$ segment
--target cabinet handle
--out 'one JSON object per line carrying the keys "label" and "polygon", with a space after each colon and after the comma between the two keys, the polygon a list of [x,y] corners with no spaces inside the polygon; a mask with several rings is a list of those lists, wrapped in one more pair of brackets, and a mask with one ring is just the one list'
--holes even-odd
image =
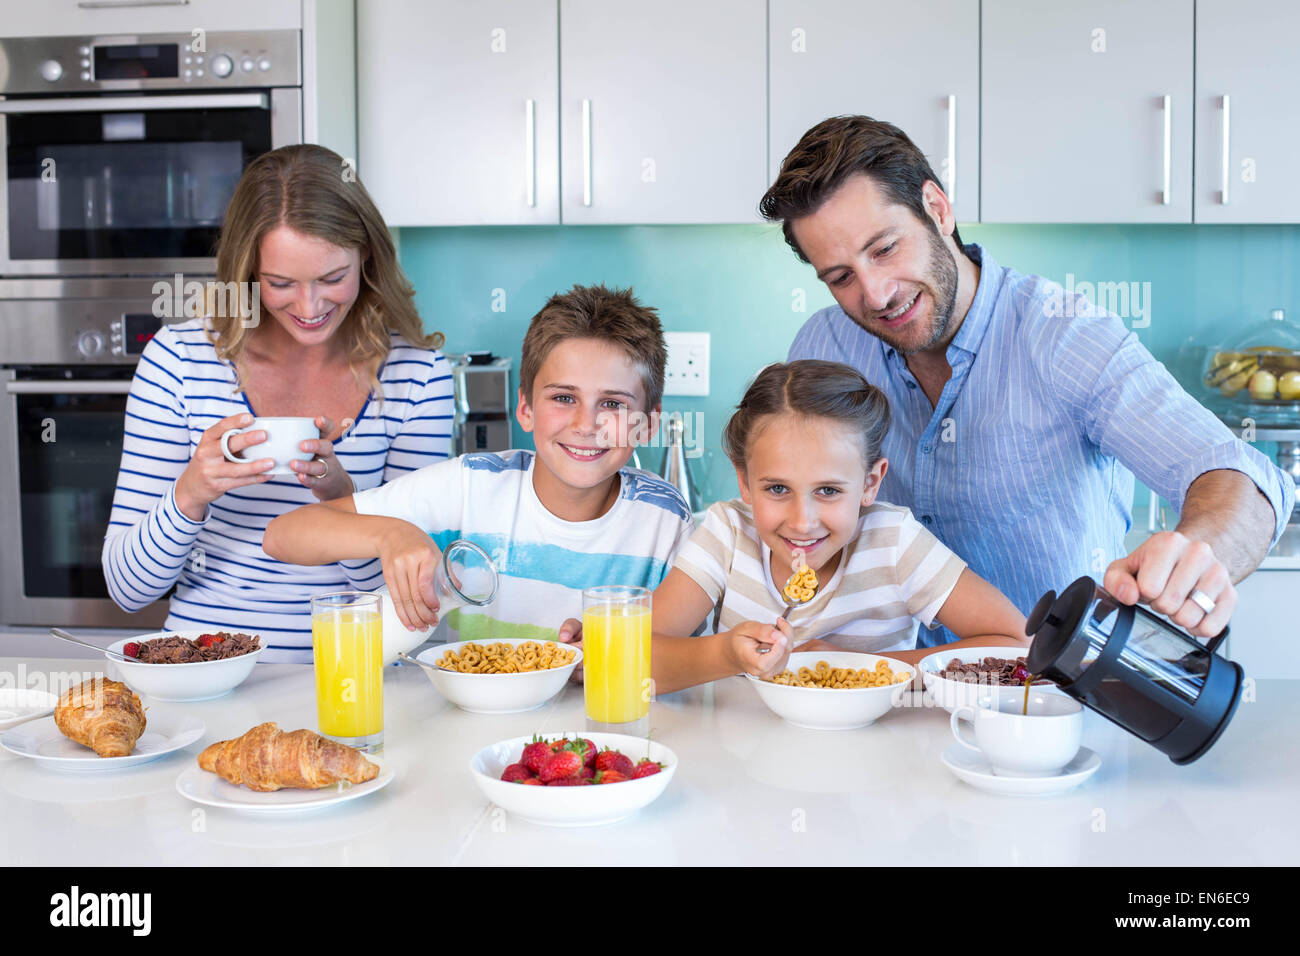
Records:
{"label": "cabinet handle", "polygon": [[525,131],[526,204],[530,207],[536,207],[536,172],[535,149],[535,101],[531,98],[526,100]]}
{"label": "cabinet handle", "polygon": [[1229,205],[1230,155],[1230,97],[1225,93],[1222,97],[1222,158],[1221,205]]}
{"label": "cabinet handle", "polygon": [[592,161],[591,120],[591,103],[590,99],[583,99],[582,104],[582,144],[583,166],[583,205],[590,207],[592,203]]}
{"label": "cabinet handle", "polygon": [[1171,95],[1164,95],[1162,99],[1163,121],[1163,178],[1162,205],[1169,205],[1171,201]]}
{"label": "cabinet handle", "polygon": [[948,122],[947,162],[948,168],[947,197],[950,204],[955,204],[956,200],[955,186],[956,182],[956,163],[955,159],[956,127],[956,95],[950,94],[947,98]]}

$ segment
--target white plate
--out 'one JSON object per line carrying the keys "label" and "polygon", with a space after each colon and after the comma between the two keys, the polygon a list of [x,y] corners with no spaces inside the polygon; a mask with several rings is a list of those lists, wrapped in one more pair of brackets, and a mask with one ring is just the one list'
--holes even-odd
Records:
{"label": "white plate", "polygon": [[5,730],[31,720],[51,714],[57,703],[57,696],[45,691],[21,688],[1,688],[0,693],[0,730]]}
{"label": "white plate", "polygon": [[477,752],[470,761],[470,769],[478,787],[487,798],[510,814],[531,823],[561,827],[597,826],[615,822],[629,816],[657,799],[668,785],[676,769],[677,759],[672,750],[656,741],[622,734],[571,731],[542,735],[548,739],[555,737],[584,738],[591,740],[599,750],[608,747],[621,751],[635,763],[645,756],[664,765],[658,774],[611,784],[574,787],[527,786],[499,780],[506,767],[518,761],[531,736],[513,738],[490,745]]}
{"label": "white plate", "polygon": [[974,788],[997,794],[1023,796],[1056,794],[1076,787],[1090,777],[1101,765],[1100,757],[1088,747],[1082,747],[1071,762],[1058,774],[1042,777],[1010,777],[996,775],[986,760],[954,742],[942,755],[941,760],[958,778]]}
{"label": "white plate", "polygon": [[176,780],[176,789],[181,795],[194,802],[220,808],[261,812],[292,812],[323,808],[365,796],[382,788],[394,779],[395,774],[382,758],[367,754],[366,758],[380,767],[380,774],[375,778],[362,784],[354,784],[344,781],[316,790],[290,788],[267,792],[259,792],[233,784],[216,774],[193,766],[182,772]]}
{"label": "white plate", "polygon": [[0,746],[18,755],[31,758],[50,768],[73,771],[110,771],[149,762],[181,749],[200,739],[205,731],[205,724],[192,716],[168,713],[151,707],[147,712],[145,732],[137,741],[131,754],[121,757],[99,757],[91,749],[73,741],[60,732],[53,717],[27,722],[0,735]]}

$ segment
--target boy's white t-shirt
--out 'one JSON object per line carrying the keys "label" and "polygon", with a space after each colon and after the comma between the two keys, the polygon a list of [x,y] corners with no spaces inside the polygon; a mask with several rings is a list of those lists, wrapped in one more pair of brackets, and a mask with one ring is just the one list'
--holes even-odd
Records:
{"label": "boy's white t-shirt", "polygon": [[534,451],[514,450],[497,453],[474,453],[428,466],[352,497],[358,514],[390,516],[408,521],[430,534],[440,550],[461,537],[480,546],[490,555],[501,577],[496,600],[486,608],[453,610],[447,615],[448,641],[511,638],[552,639],[567,618],[582,619],[582,589],[602,585],[633,585],[654,589],[666,574],[678,549],[690,536],[693,520],[681,494],[667,481],[642,470],[627,468],[618,471],[619,497],[607,513],[592,521],[570,522],[553,515],[538,499],[533,485]]}
{"label": "boy's white t-shirt", "polygon": [[[854,651],[910,650],[916,646],[916,622],[930,627],[967,564],[918,522],[907,508],[877,502],[867,508],[829,581],[822,581],[811,603],[794,609],[788,619],[794,631],[794,646],[815,637]],[[711,505],[699,529],[677,555],[675,564],[714,600],[713,630],[723,632],[746,620],[773,622],[788,604],[779,591],[785,582],[772,582],[770,549],[758,536],[750,506],[737,499]]]}

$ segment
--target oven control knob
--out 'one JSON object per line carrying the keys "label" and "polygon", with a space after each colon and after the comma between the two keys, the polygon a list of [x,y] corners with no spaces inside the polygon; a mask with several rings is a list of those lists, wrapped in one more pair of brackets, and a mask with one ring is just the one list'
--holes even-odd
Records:
{"label": "oven control knob", "polygon": [[59,61],[51,59],[42,63],[39,69],[41,76],[47,81],[52,83],[57,81],[63,76],[63,67]]}
{"label": "oven control knob", "polygon": [[105,345],[104,337],[99,331],[91,330],[85,330],[77,337],[77,346],[80,353],[86,357],[92,357],[103,352]]}
{"label": "oven control knob", "polygon": [[234,65],[232,60],[227,54],[218,54],[211,59],[210,69],[212,74],[220,78],[224,78],[230,75],[233,71]]}

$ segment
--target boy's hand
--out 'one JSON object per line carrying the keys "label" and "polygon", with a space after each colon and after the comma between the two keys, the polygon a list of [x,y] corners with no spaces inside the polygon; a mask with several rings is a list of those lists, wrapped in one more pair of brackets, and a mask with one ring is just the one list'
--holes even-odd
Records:
{"label": "boy's hand", "polygon": [[434,583],[434,571],[441,558],[441,553],[428,535],[413,524],[402,521],[383,533],[379,542],[379,555],[385,580],[396,612],[403,625],[409,630],[421,630],[437,625],[439,602]]}
{"label": "boy's hand", "polygon": [[[582,623],[579,619],[569,618],[561,626],[558,633],[559,642],[577,647],[578,649],[582,649]],[[583,682],[583,667],[580,663],[571,674],[570,681],[579,684]]]}
{"label": "boy's hand", "polygon": [[[784,669],[788,659],[793,634],[789,623],[779,618],[774,626],[751,621],[743,622],[727,633],[728,651],[737,670],[760,678],[769,678]],[[763,647],[771,648],[767,653],[759,653]]]}

